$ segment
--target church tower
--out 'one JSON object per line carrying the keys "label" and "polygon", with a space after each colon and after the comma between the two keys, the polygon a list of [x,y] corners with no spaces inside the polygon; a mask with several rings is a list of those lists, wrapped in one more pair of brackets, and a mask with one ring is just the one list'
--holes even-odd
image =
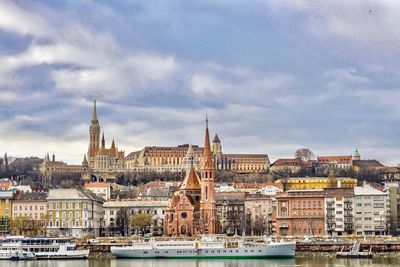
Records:
{"label": "church tower", "polygon": [[99,149],[100,139],[100,127],[99,122],[97,118],[96,101],[97,100],[94,100],[94,104],[92,117],[91,124],[89,130],[89,138],[90,136],[88,153],[89,161],[91,161],[90,159],[95,156],[96,151]]}
{"label": "church tower", "polygon": [[209,132],[208,127],[208,118],[206,118],[206,122],[205,137],[203,159],[201,173],[201,192],[200,211],[203,229],[205,234],[217,234],[217,220],[215,198],[215,191],[214,170],[214,166],[212,158],[212,154],[210,144]]}

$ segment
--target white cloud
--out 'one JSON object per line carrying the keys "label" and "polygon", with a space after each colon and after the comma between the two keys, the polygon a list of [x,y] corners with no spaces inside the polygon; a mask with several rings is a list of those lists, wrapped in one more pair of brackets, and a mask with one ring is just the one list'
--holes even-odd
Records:
{"label": "white cloud", "polygon": [[44,37],[48,35],[49,26],[45,20],[40,17],[33,14],[20,8],[11,1],[3,0],[5,1],[0,1],[0,28],[1,28],[7,31],[24,35],[31,35],[39,37]]}

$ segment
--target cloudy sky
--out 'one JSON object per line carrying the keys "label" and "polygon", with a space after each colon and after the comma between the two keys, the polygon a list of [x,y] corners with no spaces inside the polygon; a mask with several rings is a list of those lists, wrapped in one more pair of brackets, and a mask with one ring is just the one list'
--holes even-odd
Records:
{"label": "cloudy sky", "polygon": [[99,120],[109,145],[112,138],[128,153],[148,145],[176,145],[184,143],[202,144],[205,113],[209,115],[211,135],[218,133],[225,153],[268,153],[271,159],[292,156],[297,148],[308,147],[318,155],[350,155],[357,148],[365,159],[376,158],[389,165],[400,164],[400,1],[283,1],[279,0],[239,1],[147,1],[10,1],[0,0],[0,153],[8,152],[12,156],[42,155],[54,151],[59,159],[72,163],[80,162],[88,146],[88,127],[90,122],[93,99],[97,99]]}

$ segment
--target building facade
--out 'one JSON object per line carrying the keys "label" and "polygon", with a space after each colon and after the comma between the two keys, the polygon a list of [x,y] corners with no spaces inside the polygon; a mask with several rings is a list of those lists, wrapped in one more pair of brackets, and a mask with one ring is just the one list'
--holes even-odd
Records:
{"label": "building facade", "polygon": [[325,188],[324,191],[325,220],[325,229],[328,235],[333,236],[349,236],[354,235],[355,228],[354,209],[354,188]]}
{"label": "building facade", "polygon": [[[200,162],[204,155],[203,154],[204,147],[194,146],[193,145],[191,150],[189,143],[175,147],[158,147],[154,146],[150,147],[145,147],[144,149],[130,153],[126,158],[125,165],[126,170],[136,172],[146,172],[150,171],[157,172],[163,172],[167,171],[174,172],[179,172],[186,171],[190,166],[193,157],[193,164],[196,170],[199,171],[201,166]],[[221,142],[216,134],[211,145],[212,158],[214,163],[214,170],[224,170],[233,171],[239,173],[256,173],[265,172],[269,167],[269,159],[267,154],[223,154],[222,149]]]}
{"label": "building facade", "polygon": [[247,228],[251,231],[247,234],[254,235],[273,235],[273,197],[259,194],[247,194],[245,198],[245,202],[246,222]]}
{"label": "building facade", "polygon": [[295,190],[277,193],[276,198],[276,237],[287,236],[321,236],[325,235],[324,218],[325,215],[324,210],[324,198],[322,190]]}
{"label": "building facade", "polygon": [[0,235],[5,235],[9,233],[10,219],[11,221],[12,215],[12,204],[13,200],[14,192],[9,190],[0,190]]}
{"label": "building facade", "polygon": [[245,230],[246,232],[246,221],[245,204],[245,200],[246,192],[218,192],[215,197],[216,201],[217,216],[219,220],[219,224],[221,225],[221,233],[229,235],[235,235],[233,234],[242,235]]}
{"label": "building facade", "polygon": [[47,192],[31,192],[27,193],[16,193],[12,205],[12,213],[13,221],[12,219],[13,229],[12,234],[17,235],[21,235],[46,236],[46,230],[48,221],[47,210]]}
{"label": "building facade", "polygon": [[82,236],[86,234],[90,234],[96,236],[100,236],[100,230],[103,225],[103,206],[104,200],[87,190],[79,189],[50,189],[47,199],[47,207],[49,219],[47,231],[51,233],[64,236]]}
{"label": "building facade", "polygon": [[81,165],[71,165],[66,163],[62,161],[56,161],[54,153],[53,152],[52,159],[50,159],[49,153],[47,153],[44,158],[43,162],[42,163],[39,167],[39,169],[43,176],[47,178],[52,176],[53,174],[58,173],[81,173],[85,170],[83,166]]}
{"label": "building facade", "polygon": [[309,190],[316,189],[333,188],[338,187],[349,188],[353,188],[357,185],[358,181],[354,178],[342,177],[301,177],[299,178],[288,178],[284,180],[284,186],[285,190]]}
{"label": "building facade", "polygon": [[389,193],[385,192],[375,189],[369,185],[363,183],[363,186],[356,187],[354,188],[355,204],[355,221],[356,235],[361,236],[379,235],[383,235],[387,233],[389,229],[390,209],[390,202]]}
{"label": "building facade", "polygon": [[165,213],[168,203],[166,200],[136,199],[135,200],[129,199],[126,200],[114,200],[108,201],[103,204],[104,214],[104,219],[105,227],[104,232],[106,236],[112,236],[118,234],[124,236],[134,234],[134,231],[131,226],[130,223],[132,216],[143,213],[151,215],[151,224],[148,231],[154,235],[163,235],[163,225]]}
{"label": "building facade", "polygon": [[196,170],[200,170],[200,160],[203,156],[203,148],[195,145],[193,146],[189,144],[185,144],[175,147],[158,147],[154,146],[150,147],[146,147],[142,150],[130,153],[126,158],[125,163],[125,167],[128,171],[139,172],[163,172],[167,171],[172,172],[185,172],[190,166],[192,159],[193,161],[193,165]]}

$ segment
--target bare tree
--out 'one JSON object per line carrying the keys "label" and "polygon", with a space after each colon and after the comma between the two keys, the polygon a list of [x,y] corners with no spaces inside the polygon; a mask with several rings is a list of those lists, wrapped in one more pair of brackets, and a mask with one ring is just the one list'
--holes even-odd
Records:
{"label": "bare tree", "polygon": [[300,159],[303,161],[307,161],[315,158],[315,156],[311,150],[307,148],[301,148],[297,150],[296,151],[294,157]]}

